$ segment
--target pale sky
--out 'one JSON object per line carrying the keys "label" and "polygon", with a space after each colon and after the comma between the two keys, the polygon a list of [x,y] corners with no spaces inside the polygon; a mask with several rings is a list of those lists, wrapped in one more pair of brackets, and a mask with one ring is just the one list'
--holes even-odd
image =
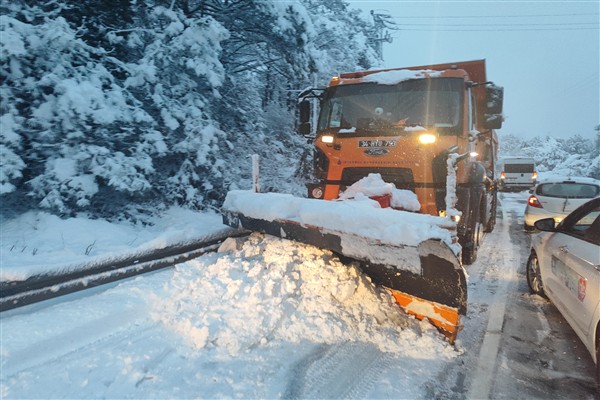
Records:
{"label": "pale sky", "polygon": [[388,1],[350,0],[351,6],[368,11],[372,9],[381,14],[387,14],[399,30],[388,30],[393,38],[393,43],[383,43],[384,67],[398,67],[480,59],[486,59],[488,79],[505,88],[504,113],[506,118],[501,133],[528,137],[539,136],[567,137],[577,134],[590,138],[596,137],[595,127],[600,124],[600,85],[599,80],[600,60],[599,1],[406,1],[392,0]]}

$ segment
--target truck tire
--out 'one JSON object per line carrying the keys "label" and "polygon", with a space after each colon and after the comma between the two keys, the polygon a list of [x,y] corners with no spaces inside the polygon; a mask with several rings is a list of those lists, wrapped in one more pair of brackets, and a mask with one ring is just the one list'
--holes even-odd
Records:
{"label": "truck tire", "polygon": [[474,247],[468,247],[464,246],[462,250],[462,261],[463,265],[470,265],[474,263],[476,261],[477,257],[477,249],[474,249]]}
{"label": "truck tire", "polygon": [[471,193],[469,197],[471,199],[468,214],[468,227],[461,243],[462,249],[462,261],[463,265],[472,265],[476,260],[479,243],[479,239],[482,233],[482,226],[480,222],[480,213],[482,197],[482,188],[479,186],[475,186],[471,189]]}
{"label": "truck tire", "polygon": [[487,222],[485,221],[484,220],[485,227],[484,231],[485,233],[489,233],[493,231],[495,227],[497,214],[497,192],[495,189],[493,192],[493,198],[492,205],[491,214]]}

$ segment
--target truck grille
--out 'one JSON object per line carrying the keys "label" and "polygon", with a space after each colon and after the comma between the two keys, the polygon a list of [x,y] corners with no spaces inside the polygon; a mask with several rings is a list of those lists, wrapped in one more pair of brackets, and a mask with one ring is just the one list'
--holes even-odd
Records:
{"label": "truck grille", "polygon": [[384,181],[390,183],[394,183],[397,189],[406,189],[414,191],[414,180],[412,170],[408,168],[347,168],[343,170],[341,184],[344,188],[351,185],[361,179],[365,177],[370,173],[379,173]]}

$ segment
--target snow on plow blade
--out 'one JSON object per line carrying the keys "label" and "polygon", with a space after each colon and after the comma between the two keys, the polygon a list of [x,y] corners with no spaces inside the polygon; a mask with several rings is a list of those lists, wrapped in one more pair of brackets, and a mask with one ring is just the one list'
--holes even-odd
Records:
{"label": "snow on plow blade", "polygon": [[233,191],[228,194],[222,209],[224,223],[233,227],[238,227],[316,246],[360,262],[361,268],[375,283],[389,289],[397,302],[404,310],[420,319],[427,318],[453,342],[460,328],[460,314],[466,314],[467,291],[465,272],[458,258],[460,248],[455,242],[455,223],[444,218],[387,209],[378,208],[372,201],[328,201],[302,198],[276,193],[257,193],[246,191]]}

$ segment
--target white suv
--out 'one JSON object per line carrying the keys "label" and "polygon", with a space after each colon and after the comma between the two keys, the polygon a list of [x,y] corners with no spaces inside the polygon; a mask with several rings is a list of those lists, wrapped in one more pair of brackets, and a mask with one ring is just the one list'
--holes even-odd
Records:
{"label": "white suv", "polygon": [[524,217],[524,226],[526,231],[534,231],[534,223],[538,220],[546,218],[553,218],[558,223],[567,215],[575,209],[593,198],[600,196],[600,181],[590,178],[579,177],[575,178],[558,178],[544,181],[538,184],[531,192],[532,193],[527,202]]}

